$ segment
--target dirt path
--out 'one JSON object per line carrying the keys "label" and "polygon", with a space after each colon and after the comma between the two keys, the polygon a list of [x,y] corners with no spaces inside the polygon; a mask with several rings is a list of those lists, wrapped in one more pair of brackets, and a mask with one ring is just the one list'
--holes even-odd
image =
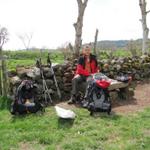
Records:
{"label": "dirt path", "polygon": [[140,111],[145,108],[148,107],[150,107],[150,83],[148,80],[148,82],[141,84],[143,83],[139,83],[136,87],[135,90],[135,94],[133,99],[129,100],[118,101],[114,104],[113,111],[115,112],[124,113],[128,113],[133,112]]}
{"label": "dirt path", "polygon": [[[135,94],[133,98],[134,99],[124,100],[117,100],[114,102],[113,103],[113,107],[112,112],[117,113],[126,114],[135,112],[140,111],[147,107],[150,107],[150,81],[148,81],[144,83],[140,83],[136,86],[135,90]],[[62,102],[64,103],[57,104],[60,106],[67,109],[71,109],[75,107],[74,105],[68,105],[67,102]]]}

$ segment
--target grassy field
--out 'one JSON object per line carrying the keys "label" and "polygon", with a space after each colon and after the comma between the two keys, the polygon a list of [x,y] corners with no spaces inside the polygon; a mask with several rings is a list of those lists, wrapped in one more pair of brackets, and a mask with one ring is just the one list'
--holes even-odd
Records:
{"label": "grassy field", "polygon": [[11,70],[16,68],[16,66],[34,66],[36,62],[36,60],[40,58],[42,59],[42,63],[46,63],[47,60],[48,52],[50,52],[50,57],[52,62],[57,63],[62,63],[64,60],[64,58],[61,52],[59,51],[43,51],[41,54],[41,52],[37,50],[38,51],[4,51],[4,56],[5,54],[8,58],[7,64],[8,68],[9,69]]}
{"label": "grassy field", "polygon": [[[62,120],[57,117],[55,112],[54,107],[50,107],[46,108],[46,112],[43,114],[32,114],[24,116],[12,116],[8,110],[10,105],[8,100],[0,97],[0,150],[149,150],[150,140],[150,108],[145,109],[143,112],[128,115],[124,115],[114,114],[110,116],[103,114],[98,117],[91,117],[88,111],[84,109],[79,108],[75,108],[74,111],[77,115],[76,120]],[[46,62],[48,52],[46,51],[41,55],[39,51],[17,51],[13,52],[4,52],[8,57],[8,69],[14,69],[18,65],[22,65],[27,66],[34,65],[37,58],[42,57],[42,60],[45,64]],[[61,52],[53,52],[51,55],[52,62],[62,63],[64,60],[63,56]],[[119,57],[130,56],[129,52],[120,50],[113,53],[114,56]],[[100,58],[103,59],[107,58],[110,56],[105,52],[100,54]]]}
{"label": "grassy field", "polygon": [[[50,57],[53,63],[63,63],[64,61],[64,57],[62,52],[60,51],[52,50],[54,51],[46,51],[46,50],[41,53],[41,52],[37,50],[35,51],[24,51],[20,50],[22,51],[4,51],[4,56],[5,54],[8,58],[7,64],[8,68],[8,69],[12,70],[16,68],[16,66],[20,65],[21,66],[34,66],[36,62],[37,59],[41,57],[43,63],[46,63],[48,52],[50,52]],[[113,56],[118,57],[122,57],[131,56],[131,53],[129,51],[121,50],[117,50],[113,52]],[[99,54],[100,61],[102,59],[108,59],[109,57],[109,51],[101,51]]]}
{"label": "grassy field", "polygon": [[89,116],[89,112],[87,110],[79,108],[75,108],[74,111],[77,115],[76,120],[62,120],[57,118],[55,111],[53,107],[46,108],[46,112],[43,114],[35,114],[23,116],[12,116],[6,108],[7,104],[7,101],[1,98],[0,101],[0,109],[1,107],[0,116],[0,150],[149,150],[150,140],[150,108],[146,109],[142,112],[128,115],[129,116],[114,114],[108,117],[105,113],[97,117],[93,117]]}

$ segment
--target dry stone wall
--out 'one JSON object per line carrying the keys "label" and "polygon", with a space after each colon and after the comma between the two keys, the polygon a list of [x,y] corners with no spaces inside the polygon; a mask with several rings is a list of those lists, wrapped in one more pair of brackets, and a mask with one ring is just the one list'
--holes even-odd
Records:
{"label": "dry stone wall", "polygon": [[117,75],[124,74],[128,74],[132,76],[133,78],[133,80],[142,80],[146,78],[150,78],[150,56],[148,55],[144,55],[140,57],[132,57],[120,58],[116,58],[109,60],[103,60],[99,63],[102,69],[101,71],[108,76],[112,78],[116,78]]}
{"label": "dry stone wall", "polygon": [[[115,79],[116,76],[122,74],[127,74],[132,75],[134,81],[135,80],[144,80],[142,79],[150,78],[150,56],[145,55],[140,57],[124,58],[116,58],[109,60],[102,60],[98,62],[99,65],[101,69],[101,72],[105,74],[110,77]],[[16,71],[9,72],[10,82],[10,95],[14,95],[18,86],[21,82],[21,81],[26,79],[30,79],[35,82],[38,88],[38,95],[39,99],[43,99],[44,95],[43,94],[43,87],[42,85],[43,81],[40,74],[40,69],[36,67],[28,68],[30,67],[20,67],[16,68]],[[54,64],[53,67],[54,72],[60,88],[63,99],[64,100],[69,98],[70,97],[71,87],[71,81],[74,75],[74,72],[76,68],[77,63],[77,59],[74,59],[76,60],[66,62],[63,64]],[[53,75],[49,67],[45,65],[45,66],[41,67],[43,68],[44,78],[47,84],[50,93],[51,93],[53,101],[58,99],[56,87],[53,80]]]}

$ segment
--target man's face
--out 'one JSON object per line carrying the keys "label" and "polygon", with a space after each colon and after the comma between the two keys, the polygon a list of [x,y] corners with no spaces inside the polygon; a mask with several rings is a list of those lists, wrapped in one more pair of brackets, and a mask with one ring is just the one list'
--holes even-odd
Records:
{"label": "man's face", "polygon": [[90,56],[91,50],[89,47],[88,48],[84,48],[82,51],[85,56]]}

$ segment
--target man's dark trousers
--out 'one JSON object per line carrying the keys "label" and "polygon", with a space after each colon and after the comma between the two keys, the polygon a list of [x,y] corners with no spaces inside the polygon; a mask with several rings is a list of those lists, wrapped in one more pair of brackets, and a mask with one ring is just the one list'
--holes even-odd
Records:
{"label": "man's dark trousers", "polygon": [[80,88],[79,90],[79,87],[82,87],[80,85],[84,82],[86,82],[86,88],[90,81],[90,76],[76,75],[72,80],[72,90],[71,94],[75,96],[78,96]]}

